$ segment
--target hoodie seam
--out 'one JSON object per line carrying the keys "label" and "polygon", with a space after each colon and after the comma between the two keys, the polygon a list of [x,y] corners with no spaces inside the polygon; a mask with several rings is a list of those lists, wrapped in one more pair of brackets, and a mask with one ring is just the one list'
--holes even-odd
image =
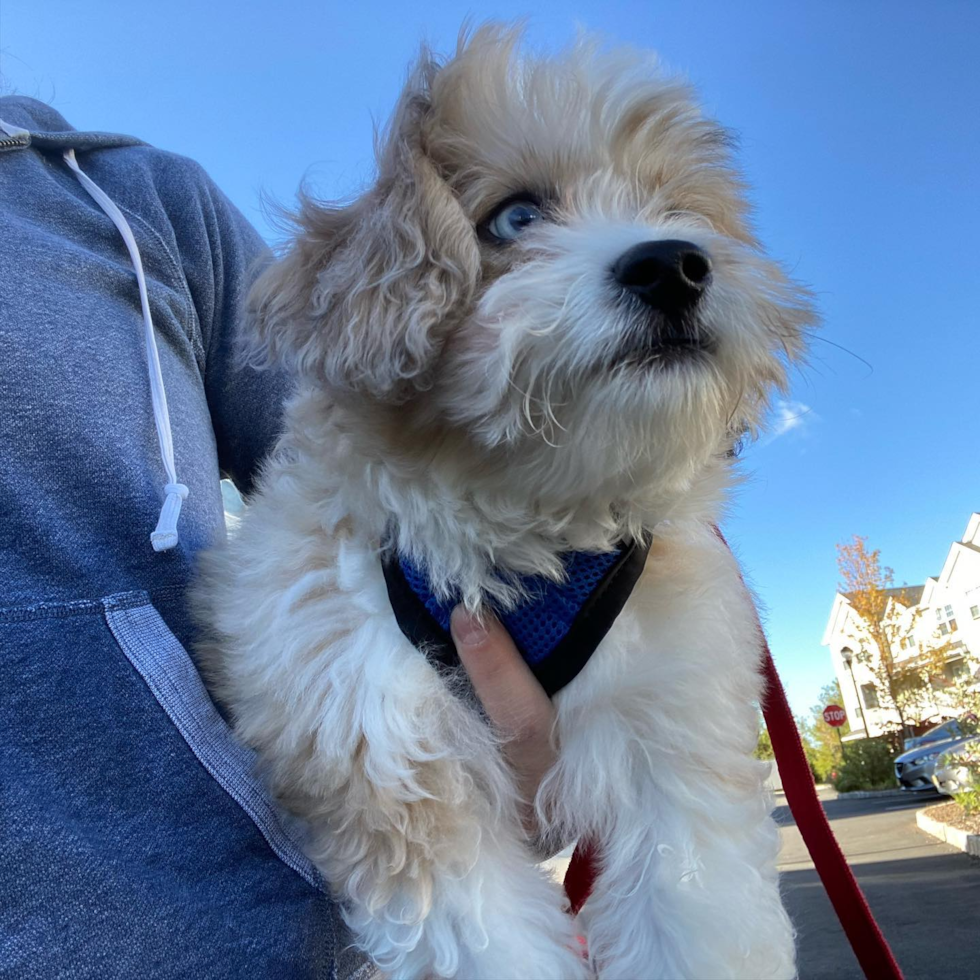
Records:
{"label": "hoodie seam", "polygon": [[120,649],[141,678],[199,763],[250,819],[277,858],[317,891],[326,894],[326,888],[320,873],[282,821],[281,812],[256,771],[256,753],[237,737],[217,710],[193,660],[148,599],[140,603],[137,596],[124,596],[122,603],[105,602],[105,620]]}
{"label": "hoodie seam", "polygon": [[200,321],[193,303],[181,265],[175,258],[165,240],[156,228],[141,216],[116,200],[117,207],[140,225],[143,230],[151,235],[162,251],[178,289],[184,309],[184,313],[189,322],[188,338],[192,345],[199,370],[203,379],[206,355]]}
{"label": "hoodie seam", "polygon": [[[182,266],[176,258],[161,233],[141,215],[113,198],[115,205],[138,225],[144,234],[149,235],[154,245],[158,246],[174,283],[174,292],[179,296],[182,312],[182,320],[186,321],[186,336],[191,345],[198,370],[203,380],[206,361],[206,355],[200,321],[192,299]],[[66,170],[63,160],[39,149],[40,156],[53,162],[57,160],[56,171],[72,177],[70,170]],[[88,201],[83,190],[79,189],[73,177],[67,185],[71,194],[81,200]],[[147,277],[147,290],[151,300],[158,290],[157,284],[151,277]],[[146,249],[146,255],[157,255],[157,248]]]}
{"label": "hoodie seam", "polygon": [[129,608],[134,605],[144,605],[148,602],[154,603],[182,598],[186,592],[186,585],[177,584],[146,590],[130,590],[96,598],[83,598],[60,601],[41,601],[24,605],[0,607],[0,625],[96,614],[103,615],[106,608]]}

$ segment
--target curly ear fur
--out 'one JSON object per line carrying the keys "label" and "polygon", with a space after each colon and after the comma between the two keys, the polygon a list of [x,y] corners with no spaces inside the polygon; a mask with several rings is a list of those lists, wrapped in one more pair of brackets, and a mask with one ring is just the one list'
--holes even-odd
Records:
{"label": "curly ear fur", "polygon": [[431,107],[429,91],[437,66],[424,52],[383,136],[377,143],[378,180],[370,192],[346,207],[322,204],[303,194],[295,220],[299,233],[288,253],[259,277],[249,297],[253,334],[246,342],[246,360],[259,367],[282,361],[297,372],[317,378],[334,388],[368,392],[375,396],[392,397],[408,382],[423,387],[427,370],[438,355],[451,323],[465,314],[480,276],[480,259],[474,227],[424,149],[425,123]]}

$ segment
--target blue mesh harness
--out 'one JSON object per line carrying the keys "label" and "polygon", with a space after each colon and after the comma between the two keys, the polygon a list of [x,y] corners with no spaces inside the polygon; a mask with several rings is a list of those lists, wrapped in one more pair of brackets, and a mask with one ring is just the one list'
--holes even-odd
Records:
{"label": "blue mesh harness", "polygon": [[[519,580],[525,598],[512,610],[493,608],[538,680],[551,696],[571,681],[583,668],[622,609],[642,571],[650,544],[622,543],[614,552],[568,552],[564,557],[565,579],[558,583],[540,576],[526,576]],[[450,615],[459,598],[438,599],[432,592],[424,569],[402,556],[393,553],[382,560],[390,602],[403,634],[435,663],[449,669],[459,663],[449,632]]]}

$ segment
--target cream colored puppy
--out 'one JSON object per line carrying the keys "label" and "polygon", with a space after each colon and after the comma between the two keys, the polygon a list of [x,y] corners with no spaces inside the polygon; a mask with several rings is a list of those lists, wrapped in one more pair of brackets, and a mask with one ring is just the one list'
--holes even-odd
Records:
{"label": "cream colored puppy", "polygon": [[[812,316],[807,302],[753,240],[725,132],[700,114],[685,86],[663,78],[647,57],[581,43],[554,59],[523,55],[515,31],[478,29],[443,66],[423,54],[378,145],[378,181],[346,207],[303,200],[291,249],[255,286],[251,360],[289,365],[299,381],[280,448],[269,462],[237,535],[207,559],[199,597],[214,636],[208,652],[240,737],[257,750],[277,796],[311,825],[311,855],[341,901],[358,941],[383,969],[400,978],[782,978],[794,976],[793,936],[776,887],[777,835],[762,786],[767,767],[754,760],[761,643],[752,604],[731,556],[712,530],[733,477],[732,443],[757,427]],[[538,869],[522,828],[512,775],[474,702],[406,639],[394,617],[382,571],[381,554],[398,552],[425,569],[437,596],[458,596],[470,610],[504,609],[521,599],[519,575],[561,576],[565,552],[605,551],[634,540],[652,542],[644,570],[627,604],[582,672],[556,696],[558,759],[537,794],[538,818],[556,840],[588,835],[600,841],[602,864],[587,923],[591,964],[581,959],[560,889]]]}

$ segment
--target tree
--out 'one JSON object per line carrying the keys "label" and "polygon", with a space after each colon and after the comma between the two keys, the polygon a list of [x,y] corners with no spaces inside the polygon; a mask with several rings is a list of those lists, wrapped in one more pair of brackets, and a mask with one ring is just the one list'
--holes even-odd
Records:
{"label": "tree", "polygon": [[[952,679],[945,674],[935,676],[932,680],[936,702],[946,714],[958,716],[967,716],[967,726],[971,725],[980,720],[980,672],[977,659],[965,648],[961,647],[957,652],[962,673]],[[976,730],[970,729],[967,734],[977,734]]]}
{"label": "tree", "polygon": [[908,735],[912,718],[918,723],[936,708],[932,688],[933,678],[943,673],[951,644],[923,642],[916,652],[902,659],[895,655],[901,648],[901,640],[912,638],[921,611],[916,607],[917,599],[907,587],[893,588],[894,572],[880,564],[880,549],[869,550],[866,538],[855,535],[851,542],[837,544],[838,567],[843,580],[839,588],[848,599],[856,615],[861,647],[856,656],[858,662],[866,664],[873,675],[880,706],[892,709],[898,714],[902,730]]}
{"label": "tree", "polygon": [[836,678],[822,688],[819,695],[819,702],[811,707],[811,718],[805,722],[805,741],[809,743],[808,757],[819,781],[827,781],[831,773],[839,769],[842,760],[841,737],[851,731],[848,721],[839,729],[832,728],[823,718],[823,709],[830,704],[841,705],[843,701],[839,682]]}
{"label": "tree", "polygon": [[[769,733],[763,721],[760,727],[756,748],[753,753],[755,758],[765,761],[771,761],[775,767],[775,753]],[[795,721],[798,729],[806,758],[810,766],[812,775],[816,779],[818,775],[813,763],[813,748],[807,736],[807,721],[801,717],[795,717]]]}
{"label": "tree", "polygon": [[768,731],[763,723],[760,727],[757,746],[753,753],[755,758],[761,760],[775,760],[774,752]]}

